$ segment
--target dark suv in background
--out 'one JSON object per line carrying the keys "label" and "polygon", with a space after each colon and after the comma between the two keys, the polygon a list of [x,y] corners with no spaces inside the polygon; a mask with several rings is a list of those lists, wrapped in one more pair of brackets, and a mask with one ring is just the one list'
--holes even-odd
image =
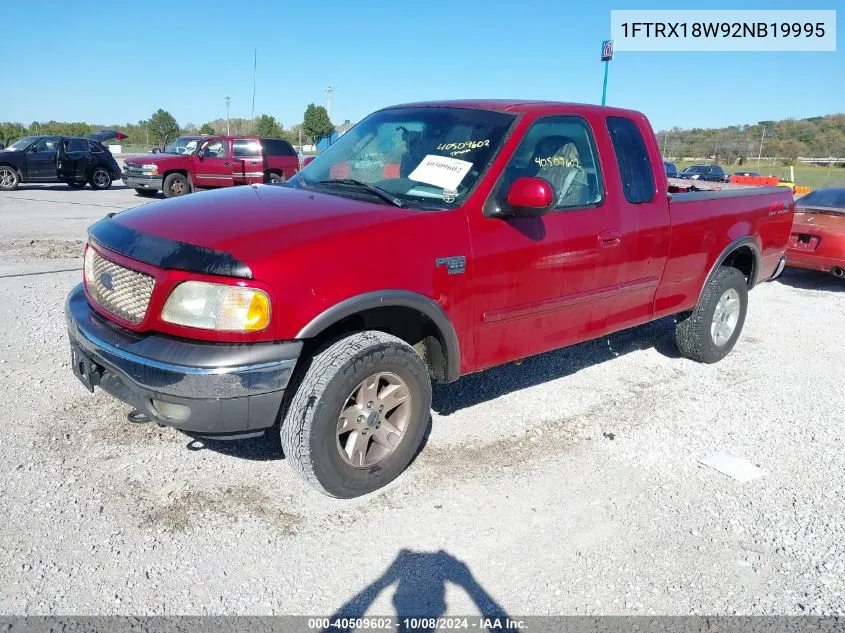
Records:
{"label": "dark suv in background", "polygon": [[85,137],[51,136],[29,136],[21,138],[0,152],[0,190],[12,191],[22,183],[40,183],[63,182],[73,189],[80,189],[89,184],[95,189],[108,189],[114,180],[120,179],[121,171],[113,156],[103,142],[114,138],[121,139],[127,137],[119,132],[111,130],[99,132]]}

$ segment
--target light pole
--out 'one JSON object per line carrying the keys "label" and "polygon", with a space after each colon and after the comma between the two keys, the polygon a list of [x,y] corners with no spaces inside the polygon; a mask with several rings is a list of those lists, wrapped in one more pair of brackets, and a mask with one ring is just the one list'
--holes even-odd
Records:
{"label": "light pole", "polygon": [[226,95],[224,99],[226,106],[227,131],[227,136],[230,136],[230,103],[231,101],[230,96]]}
{"label": "light pole", "polygon": [[330,84],[325,90],[326,99],[327,105],[327,114],[330,121],[331,121],[332,109],[332,98],[334,90]]}

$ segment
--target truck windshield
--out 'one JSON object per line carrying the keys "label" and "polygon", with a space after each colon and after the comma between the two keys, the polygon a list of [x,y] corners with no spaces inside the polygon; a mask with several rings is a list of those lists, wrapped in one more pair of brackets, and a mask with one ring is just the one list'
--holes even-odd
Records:
{"label": "truck windshield", "polygon": [[35,136],[28,136],[20,139],[16,141],[10,145],[6,148],[8,150],[19,151],[23,150],[27,147],[39,137]]}
{"label": "truck windshield", "polygon": [[376,187],[400,200],[405,206],[447,208],[461,203],[473,189],[499,149],[505,136],[515,117],[508,113],[476,109],[449,107],[404,107],[383,110],[370,115],[337,140],[289,182],[290,186],[312,187],[334,195],[371,198],[382,203],[390,203],[359,186],[348,186],[353,181]]}
{"label": "truck windshield", "polygon": [[167,145],[165,147],[162,151],[169,154],[193,154],[196,150],[200,140],[195,138],[187,137],[179,137]]}

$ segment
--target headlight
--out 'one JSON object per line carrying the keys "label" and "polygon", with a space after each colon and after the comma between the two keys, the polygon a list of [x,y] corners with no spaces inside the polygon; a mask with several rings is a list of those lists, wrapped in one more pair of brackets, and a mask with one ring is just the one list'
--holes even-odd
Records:
{"label": "headlight", "polygon": [[84,257],[84,269],[83,271],[86,284],[92,280],[94,275],[94,257],[95,253],[93,248],[88,243],[85,248]]}
{"label": "headlight", "polygon": [[158,166],[153,164],[146,164],[141,166],[142,172],[148,175],[158,175]]}
{"label": "headlight", "polygon": [[197,328],[222,331],[258,331],[266,328],[270,320],[270,303],[268,295],[261,290],[237,286],[194,281],[187,281],[179,284],[170,294],[161,313],[162,320],[173,324]]}

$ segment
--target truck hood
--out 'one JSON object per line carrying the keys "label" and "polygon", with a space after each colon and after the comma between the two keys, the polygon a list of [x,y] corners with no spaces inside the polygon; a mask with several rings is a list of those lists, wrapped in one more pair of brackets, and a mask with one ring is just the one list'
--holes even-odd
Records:
{"label": "truck hood", "polygon": [[125,164],[137,165],[152,164],[161,167],[167,166],[168,164],[183,165],[192,160],[192,155],[185,155],[157,153],[159,154],[151,154],[129,158],[125,160]]}
{"label": "truck hood", "polygon": [[258,185],[235,187],[216,191],[202,192],[147,204],[116,214],[112,221],[135,232],[172,240],[175,248],[185,244],[228,254],[253,269],[267,256],[334,235],[359,230],[374,225],[410,217],[423,212],[355,200],[286,186]]}

